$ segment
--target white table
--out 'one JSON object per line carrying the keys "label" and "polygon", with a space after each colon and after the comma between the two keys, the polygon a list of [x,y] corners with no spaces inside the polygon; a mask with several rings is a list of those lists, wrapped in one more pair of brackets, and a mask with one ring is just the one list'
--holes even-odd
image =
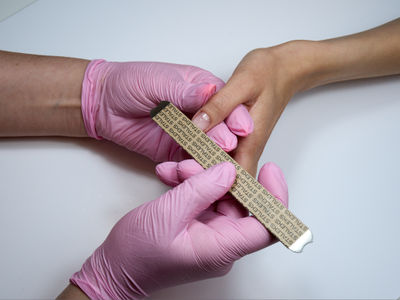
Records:
{"label": "white table", "polygon": [[[168,299],[355,298],[396,298],[400,296],[400,224],[399,217],[400,121],[400,80],[399,76],[330,85],[296,96],[284,112],[271,137],[260,162],[273,161],[283,168],[290,190],[291,209],[313,230],[315,243],[307,246],[302,254],[295,254],[278,244],[240,260],[226,277],[180,286],[157,293],[153,298]],[[323,39],[352,33],[373,27],[400,16],[400,1],[157,1],[76,1],[38,1],[0,23],[0,48],[6,50],[42,54],[118,60],[164,61],[196,65],[208,69],[226,81],[242,56],[253,48],[269,46],[293,39]],[[51,138],[0,139],[0,298],[51,298],[58,294],[67,283],[69,277],[104,239],[112,226],[123,214],[144,202],[155,198],[167,189],[154,176],[153,163],[110,143],[84,139]]]}

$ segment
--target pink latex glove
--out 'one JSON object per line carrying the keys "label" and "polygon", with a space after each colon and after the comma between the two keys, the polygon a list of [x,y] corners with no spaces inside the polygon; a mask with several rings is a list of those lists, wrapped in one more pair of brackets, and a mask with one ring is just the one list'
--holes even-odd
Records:
{"label": "pink latex glove", "polygon": [[[144,204],[125,215],[114,227],[105,241],[86,261],[79,272],[75,273],[70,280],[74,284],[78,286],[92,299],[134,299],[146,296],[156,290],[192,281],[224,275],[231,269],[234,261],[245,255],[270,245],[276,240],[255,218],[248,216],[226,215],[218,209],[226,200],[216,201],[225,195],[235,180],[236,170],[232,164],[225,162],[196,174],[155,200]],[[287,186],[279,168],[271,163],[265,165],[260,172],[259,181],[287,206]],[[169,164],[169,175],[175,167]],[[188,175],[192,172],[182,172]]]}
{"label": "pink latex glove", "polygon": [[[150,111],[162,100],[170,101],[185,113],[191,115],[204,105],[209,98],[224,85],[224,82],[207,71],[193,66],[151,62],[107,62],[103,60],[94,60],[89,63],[85,73],[82,89],[82,112],[86,130],[89,136],[98,139],[105,138],[125,147],[148,157],[155,161],[180,160],[186,157],[184,150],[177,145],[150,117]],[[226,151],[230,151],[237,147],[237,135],[246,136],[253,130],[253,122],[246,108],[241,104],[231,114],[227,121],[219,124],[208,132],[209,136]]]}

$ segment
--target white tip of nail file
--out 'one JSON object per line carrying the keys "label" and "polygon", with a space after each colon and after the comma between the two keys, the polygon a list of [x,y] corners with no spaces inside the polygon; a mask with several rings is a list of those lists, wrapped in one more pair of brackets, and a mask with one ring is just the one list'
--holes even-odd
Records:
{"label": "white tip of nail file", "polygon": [[312,242],[313,238],[312,234],[310,230],[306,230],[289,248],[291,251],[299,253],[300,251],[301,253],[305,245]]}

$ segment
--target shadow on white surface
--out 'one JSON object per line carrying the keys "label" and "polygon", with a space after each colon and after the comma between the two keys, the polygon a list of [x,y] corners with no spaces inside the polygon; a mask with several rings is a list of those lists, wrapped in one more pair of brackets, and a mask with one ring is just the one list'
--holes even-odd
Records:
{"label": "shadow on white surface", "polygon": [[15,137],[11,138],[0,138],[0,147],[5,150],[8,148],[14,151],[23,150],[42,150],[63,149],[72,149],[78,147],[113,164],[117,167],[127,171],[134,172],[149,177],[153,177],[156,164],[146,157],[126,149],[109,141],[105,140],[100,141],[88,138],[51,137]]}

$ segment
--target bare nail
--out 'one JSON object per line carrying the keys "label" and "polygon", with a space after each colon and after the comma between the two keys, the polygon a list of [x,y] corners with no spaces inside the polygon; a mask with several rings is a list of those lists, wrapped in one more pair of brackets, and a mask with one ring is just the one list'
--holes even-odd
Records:
{"label": "bare nail", "polygon": [[193,123],[202,130],[205,131],[203,130],[207,129],[210,123],[210,117],[204,112],[202,112],[196,116],[193,120]]}

